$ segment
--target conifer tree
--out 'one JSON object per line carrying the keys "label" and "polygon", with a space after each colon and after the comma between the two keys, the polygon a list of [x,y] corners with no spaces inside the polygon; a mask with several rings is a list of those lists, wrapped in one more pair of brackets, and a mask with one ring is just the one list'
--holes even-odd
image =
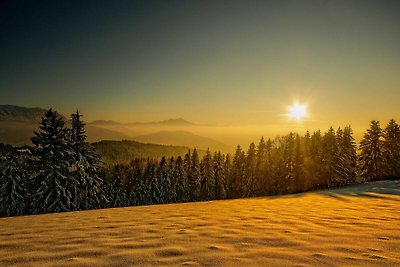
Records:
{"label": "conifer tree", "polygon": [[181,156],[178,156],[175,163],[175,167],[173,175],[174,179],[176,183],[175,189],[176,191],[176,198],[178,202],[184,202],[188,200],[187,197],[187,178],[184,166],[184,162]]}
{"label": "conifer tree", "polygon": [[135,187],[134,187],[132,196],[134,199],[134,205],[142,205],[147,204],[148,200],[149,192],[148,186],[146,182],[146,176],[143,165],[143,161],[141,162],[142,166],[139,166],[139,163],[135,159],[135,164],[133,168],[133,173],[135,181]]}
{"label": "conifer tree", "polygon": [[34,184],[36,188],[33,199],[34,213],[68,211],[76,209],[76,205],[78,196],[78,181],[73,177],[70,163],[73,161],[73,151],[71,150],[68,132],[63,119],[59,114],[51,109],[43,116],[39,126],[40,131],[35,131],[31,140],[34,146],[32,149],[32,165],[34,173]]}
{"label": "conifer tree", "polygon": [[200,166],[198,153],[196,149],[194,149],[192,155],[191,154],[190,168],[190,172],[188,176],[188,195],[189,201],[196,201],[199,199],[200,191],[200,178],[201,180]]}
{"label": "conifer tree", "polygon": [[233,158],[232,171],[230,176],[229,185],[229,197],[232,198],[236,198],[241,197],[243,196],[244,182],[246,174],[245,171],[245,154],[240,146],[239,147],[238,145]]}
{"label": "conifer tree", "polygon": [[162,156],[157,173],[157,178],[159,187],[159,191],[158,191],[160,195],[158,196],[159,198],[160,203],[168,203],[170,202],[171,190],[171,183],[169,175],[168,167],[166,158]]}
{"label": "conifer tree", "polygon": [[214,174],[212,158],[210,151],[208,149],[200,165],[201,172],[200,191],[200,199],[203,200],[211,200],[215,198],[214,181]]}
{"label": "conifer tree", "polygon": [[360,144],[360,154],[359,159],[360,169],[360,176],[366,181],[370,181],[382,179],[384,174],[383,165],[383,160],[382,135],[382,130],[379,121],[372,120],[369,128],[366,132]]}
{"label": "conifer tree", "polygon": [[323,167],[323,175],[321,180],[323,187],[334,186],[334,181],[338,180],[337,175],[336,166],[338,150],[338,145],[335,130],[331,127],[324,135],[322,139]]}
{"label": "conifer tree", "polygon": [[261,138],[258,145],[256,149],[256,176],[257,186],[260,194],[261,193],[265,193],[265,189],[267,186],[267,163],[267,145],[263,137],[261,137]]}
{"label": "conifer tree", "polygon": [[225,173],[224,162],[224,158],[221,152],[216,152],[214,153],[213,162],[214,182],[214,186],[215,194],[214,192],[215,199],[225,199],[226,197]]}
{"label": "conifer tree", "polygon": [[339,128],[336,134],[337,139],[338,147],[336,158],[336,164],[335,168],[336,174],[334,177],[335,179],[332,180],[332,186],[341,186],[352,183],[355,183],[356,175],[356,160],[357,162],[356,146],[352,134],[352,130],[350,126],[346,126],[343,130]]}
{"label": "conifer tree", "polygon": [[160,190],[157,177],[156,176],[156,165],[153,161],[148,161],[147,167],[144,175],[145,177],[146,182],[146,186],[148,194],[146,198],[147,199],[146,204],[155,204],[162,203],[160,196],[161,193],[158,191]]}
{"label": "conifer tree", "polygon": [[176,165],[176,161],[174,157],[172,157],[169,159],[168,170],[168,175],[170,182],[170,189],[169,202],[173,203],[177,202],[177,194],[178,178],[176,175],[176,170],[177,166]]}
{"label": "conifer tree", "polygon": [[9,154],[0,155],[0,216],[14,216],[21,215],[25,214],[26,210],[26,206],[28,199],[26,187],[27,183],[28,175],[26,171],[26,166],[25,162],[18,158],[15,153]]}
{"label": "conifer tree", "polygon": [[129,205],[129,201],[128,197],[122,178],[122,174],[121,167],[120,165],[116,165],[113,170],[113,180],[110,189],[109,198],[110,196],[110,207],[125,207]]}
{"label": "conifer tree", "polygon": [[383,132],[383,137],[384,139],[382,145],[384,161],[384,175],[389,178],[400,178],[400,128],[393,118],[388,124]]}
{"label": "conifer tree", "polygon": [[258,190],[257,185],[256,168],[257,164],[256,153],[256,147],[254,143],[251,143],[247,152],[245,166],[245,173],[243,186],[242,191],[243,189],[243,196],[248,197],[252,197],[257,195]]}
{"label": "conifer tree", "polygon": [[103,190],[103,186],[104,182],[99,175],[102,168],[103,163],[100,156],[90,144],[86,141],[85,124],[81,119],[82,115],[77,110],[71,117],[70,142],[73,149],[74,162],[73,163],[74,169],[73,174],[75,178],[79,183],[79,196],[77,205],[82,209],[91,209],[100,207],[101,203],[106,202],[105,194]]}

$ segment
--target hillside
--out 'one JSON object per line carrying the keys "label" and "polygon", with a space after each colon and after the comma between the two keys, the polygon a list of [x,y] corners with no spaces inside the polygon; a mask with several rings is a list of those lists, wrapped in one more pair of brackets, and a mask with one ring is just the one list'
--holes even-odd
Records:
{"label": "hillside", "polygon": [[[142,157],[146,158],[148,157],[158,159],[162,158],[164,156],[168,157],[175,156],[183,156],[189,149],[188,147],[180,146],[161,145],[153,144],[145,144],[134,141],[122,140],[124,141],[103,141],[92,143],[92,144],[100,154],[103,160],[107,163],[126,163],[133,159]],[[204,151],[198,150],[200,156],[204,156]]]}
{"label": "hillside", "polygon": [[231,147],[213,139],[201,136],[185,131],[180,130],[178,131],[161,131],[145,135],[137,136],[132,139],[144,143],[164,144],[191,147],[195,147],[206,150],[208,147],[212,150],[222,151],[224,152],[231,151]]}
{"label": "hillside", "polygon": [[400,219],[398,210],[400,198],[400,181],[382,181],[339,189],[284,196],[179,204],[160,205],[62,213],[8,218],[0,218],[0,266],[16,265],[55,266],[186,266],[400,266]]}

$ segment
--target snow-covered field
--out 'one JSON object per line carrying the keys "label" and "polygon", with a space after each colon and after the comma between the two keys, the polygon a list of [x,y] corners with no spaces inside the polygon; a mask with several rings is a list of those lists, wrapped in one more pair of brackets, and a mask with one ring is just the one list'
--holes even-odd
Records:
{"label": "snow-covered field", "polygon": [[96,265],[125,266],[135,265],[146,266],[335,266],[400,266],[400,181],[384,181],[338,189],[285,196],[179,204],[161,205],[63,213],[9,218],[0,218],[0,266],[16,265],[31,266],[66,266],[92,266]]}

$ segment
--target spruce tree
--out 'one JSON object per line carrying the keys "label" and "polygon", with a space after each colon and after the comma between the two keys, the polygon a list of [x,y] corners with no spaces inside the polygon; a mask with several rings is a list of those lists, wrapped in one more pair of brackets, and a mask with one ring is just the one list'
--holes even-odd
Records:
{"label": "spruce tree", "polygon": [[208,149],[200,165],[201,172],[200,191],[200,200],[211,200],[215,198],[214,181],[214,173],[212,161],[212,157],[210,152],[209,149]]}
{"label": "spruce tree", "polygon": [[160,188],[156,173],[157,171],[156,165],[153,161],[149,161],[145,172],[145,176],[148,194],[147,201],[148,204],[157,204],[162,203]]}
{"label": "spruce tree", "polygon": [[352,134],[352,130],[350,126],[348,126],[343,130],[339,128],[336,134],[338,146],[335,169],[336,173],[335,180],[332,180],[332,186],[342,186],[348,184],[355,183],[356,175],[356,160],[357,162],[356,146]]}
{"label": "spruce tree", "polygon": [[228,180],[229,192],[229,197],[232,198],[236,198],[241,197],[243,196],[244,188],[244,182],[246,174],[245,171],[245,154],[240,146],[238,145],[234,155],[232,165],[232,169],[229,181]]}
{"label": "spruce tree", "polygon": [[129,201],[126,189],[125,188],[122,176],[121,166],[120,165],[116,165],[113,170],[113,180],[110,189],[109,198],[110,196],[110,207],[125,207],[129,205]]}
{"label": "spruce tree", "polygon": [[225,180],[226,180],[224,164],[224,158],[221,152],[216,152],[214,153],[213,162],[214,182],[214,186],[215,194],[214,192],[215,199],[225,199],[226,197],[226,187]]}
{"label": "spruce tree", "polygon": [[383,141],[382,145],[384,161],[384,173],[385,177],[392,178],[400,178],[400,128],[398,124],[392,118],[389,122],[383,132]]}
{"label": "spruce tree", "polygon": [[102,203],[107,202],[103,188],[104,181],[101,178],[99,174],[103,166],[103,163],[100,156],[93,147],[86,141],[85,124],[81,119],[82,115],[77,110],[71,117],[70,142],[73,149],[74,155],[73,153],[74,159],[73,166],[75,166],[73,174],[75,178],[79,183],[79,196],[77,205],[82,209],[91,209],[100,207]]}
{"label": "spruce tree", "polygon": [[338,150],[338,145],[335,130],[331,127],[324,135],[322,139],[322,151],[323,155],[322,159],[323,165],[323,174],[321,182],[323,187],[334,186],[334,181],[338,180],[337,175],[336,166]]}
{"label": "spruce tree", "polygon": [[360,166],[359,168],[360,172],[360,176],[366,181],[370,181],[382,179],[384,174],[383,165],[383,159],[382,134],[382,130],[379,121],[372,120],[369,128],[366,132],[360,144],[360,151],[359,162]]}
{"label": "spruce tree", "polygon": [[246,158],[245,161],[245,174],[243,186],[243,196],[248,197],[252,197],[256,196],[258,191],[257,184],[258,184],[257,179],[256,167],[257,165],[256,151],[256,147],[254,143],[251,143],[247,152]]}
{"label": "spruce tree", "polygon": [[28,174],[26,171],[26,165],[24,161],[17,157],[18,156],[14,153],[7,154],[1,155],[0,153],[0,216],[13,216],[22,215],[26,213],[26,205],[28,201],[26,186],[27,184]]}
{"label": "spruce tree", "polygon": [[178,156],[175,163],[175,167],[173,175],[174,179],[176,183],[175,189],[176,191],[176,198],[178,202],[185,202],[188,200],[187,197],[187,179],[186,172],[184,166],[184,161],[181,156]]}
{"label": "spruce tree", "polygon": [[168,168],[167,161],[165,157],[162,157],[161,161],[160,162],[159,167],[157,171],[157,177],[159,188],[159,194],[160,192],[159,199],[160,203],[168,203],[169,201],[171,183],[170,182]]}
{"label": "spruce tree", "polygon": [[194,149],[190,160],[190,172],[188,176],[188,195],[189,201],[196,201],[199,199],[200,191],[200,182],[201,176],[200,169],[200,165],[198,153],[196,149]]}
{"label": "spruce tree", "polygon": [[34,184],[36,188],[33,199],[34,213],[70,211],[77,208],[76,204],[78,196],[78,181],[73,177],[72,173],[73,169],[71,163],[73,160],[73,152],[70,146],[69,135],[63,119],[58,113],[51,109],[43,116],[39,126],[40,131],[34,131],[34,137],[31,139],[34,146],[32,149],[32,164],[34,180]]}

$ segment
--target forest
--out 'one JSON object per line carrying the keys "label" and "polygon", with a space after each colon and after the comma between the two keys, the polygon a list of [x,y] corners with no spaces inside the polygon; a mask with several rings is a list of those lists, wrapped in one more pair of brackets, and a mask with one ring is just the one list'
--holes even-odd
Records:
{"label": "forest", "polygon": [[128,164],[117,164],[105,165],[96,149],[86,141],[85,124],[79,111],[70,116],[70,127],[66,126],[64,118],[51,108],[43,116],[39,125],[39,131],[33,131],[32,146],[17,148],[4,144],[0,144],[0,216],[11,216],[139,205],[201,201],[287,194],[379,180],[400,178],[400,127],[392,118],[383,130],[379,121],[372,121],[358,146],[353,137],[353,132],[350,126],[336,129],[330,128],[325,132],[317,131],[301,135],[293,133],[268,139],[261,138],[258,143],[252,143],[245,149],[238,145],[234,155],[208,150],[201,158],[197,149],[189,150],[184,156],[155,158],[136,158]]}

